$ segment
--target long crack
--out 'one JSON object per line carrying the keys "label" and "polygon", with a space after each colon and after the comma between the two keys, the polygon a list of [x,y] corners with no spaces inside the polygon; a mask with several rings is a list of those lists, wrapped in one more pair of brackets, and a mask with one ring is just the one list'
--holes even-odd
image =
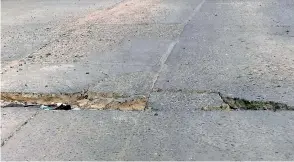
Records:
{"label": "long crack", "polygon": [[[103,93],[84,91],[83,92],[69,93],[52,94],[40,93],[29,93],[7,92],[1,92],[1,100],[10,103],[16,102],[21,103],[27,105],[47,105],[59,103],[67,104],[73,107],[78,107],[84,109],[96,109],[100,110],[111,109],[131,111],[132,110],[146,110],[148,105],[149,100],[147,96],[142,95],[138,95],[130,96],[117,93],[107,92]],[[217,93],[224,103],[219,106],[203,107],[202,110],[207,110],[211,111],[216,110],[270,110],[274,111],[281,110],[294,110],[294,106],[292,106],[282,103],[271,101],[261,101],[249,100],[238,98],[226,96],[219,92],[208,91],[186,90],[179,89],[175,90],[170,90],[153,89],[151,93],[157,93],[163,91],[173,92],[188,93],[195,93],[199,94],[208,93]]]}
{"label": "long crack", "polygon": [[29,118],[18,127],[17,128],[17,129],[10,134],[7,138],[1,139],[1,147],[5,145],[9,139],[10,139],[18,132],[27,124],[28,124],[28,122],[36,116],[39,112],[38,111],[35,113]]}

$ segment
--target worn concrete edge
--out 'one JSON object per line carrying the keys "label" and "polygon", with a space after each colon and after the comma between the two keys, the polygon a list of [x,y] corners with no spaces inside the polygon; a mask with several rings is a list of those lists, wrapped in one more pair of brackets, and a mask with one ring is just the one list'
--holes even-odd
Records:
{"label": "worn concrete edge", "polygon": [[97,109],[102,110],[107,109],[130,110],[143,110],[146,108],[147,100],[146,96],[142,95],[136,95],[130,96],[117,93],[103,92],[103,93],[84,91],[83,92],[69,93],[51,94],[47,93],[33,93],[11,92],[1,92],[1,100],[7,102],[13,102],[17,101],[26,105],[28,104],[39,105],[48,105],[52,104],[61,103],[70,105],[74,107],[78,107],[84,109]]}

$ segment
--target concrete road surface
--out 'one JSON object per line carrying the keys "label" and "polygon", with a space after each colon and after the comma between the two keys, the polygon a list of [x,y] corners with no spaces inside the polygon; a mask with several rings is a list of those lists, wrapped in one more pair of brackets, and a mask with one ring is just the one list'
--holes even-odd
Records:
{"label": "concrete road surface", "polygon": [[[118,94],[131,97],[140,95],[146,97],[146,111],[91,110],[69,111],[43,111],[38,108],[6,107],[1,109],[1,160],[8,160],[294,160],[294,114],[293,110],[294,102],[294,1],[290,0],[124,0],[87,0],[83,1],[73,0],[29,0],[23,1],[3,0],[1,12],[1,91],[12,95],[16,92],[22,92],[39,94],[46,93],[52,94],[81,92],[86,91],[99,93]],[[225,100],[224,96],[231,99],[238,98],[239,103],[248,103],[243,108],[252,109],[258,105],[262,105],[288,109],[275,111],[263,110],[254,111],[250,110],[233,111],[219,110],[227,106],[234,109],[232,103]]]}

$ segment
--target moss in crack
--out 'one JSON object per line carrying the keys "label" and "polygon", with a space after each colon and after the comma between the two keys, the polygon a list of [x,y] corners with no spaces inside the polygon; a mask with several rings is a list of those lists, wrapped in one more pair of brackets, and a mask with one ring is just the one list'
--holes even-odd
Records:
{"label": "moss in crack", "polygon": [[219,106],[206,106],[201,108],[201,110],[207,111],[220,110],[229,110],[227,111],[231,110],[229,105],[227,104],[223,104]]}
{"label": "moss in crack", "polygon": [[281,110],[294,110],[294,106],[288,106],[287,104],[270,101],[251,101],[243,99],[238,98],[226,97],[222,95],[220,95],[222,99],[225,103],[229,105],[230,109],[237,110],[274,110],[272,111]]}

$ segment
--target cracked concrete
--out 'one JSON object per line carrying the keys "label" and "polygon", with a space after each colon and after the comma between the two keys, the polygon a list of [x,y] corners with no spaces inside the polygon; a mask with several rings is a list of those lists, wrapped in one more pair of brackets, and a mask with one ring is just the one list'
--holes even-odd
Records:
{"label": "cracked concrete", "polygon": [[[294,160],[291,151],[293,147],[293,111],[263,111],[259,109],[276,110],[293,110],[294,102],[293,54],[294,48],[293,26],[294,2],[286,0],[245,0],[241,1],[231,0],[147,0],[67,1],[2,1],[1,36],[1,90],[2,94],[37,94],[28,100],[41,103],[58,102],[70,102],[85,108],[129,110],[133,109],[146,111],[43,111],[28,122],[31,114],[22,108],[6,108],[1,111],[10,111],[17,116],[3,117],[7,123],[18,123],[7,127],[10,133],[18,130],[3,146],[1,154],[3,160]],[[95,94],[93,99],[72,97],[74,93],[86,91]],[[225,111],[234,109],[250,111]],[[224,111],[202,111],[215,109]],[[17,112],[25,114],[18,117]],[[20,95],[18,99],[25,97]]]}
{"label": "cracked concrete", "polygon": [[72,107],[76,107],[86,109],[97,109],[101,110],[106,109],[131,110],[145,110],[147,103],[147,98],[141,95],[133,96],[129,96],[123,95],[116,93],[106,93],[84,92],[80,92],[68,94],[51,94],[29,93],[13,93],[1,92],[1,100],[8,102],[14,102],[16,101],[20,103],[24,103],[26,105],[47,105],[61,103],[68,104],[72,106]]}

